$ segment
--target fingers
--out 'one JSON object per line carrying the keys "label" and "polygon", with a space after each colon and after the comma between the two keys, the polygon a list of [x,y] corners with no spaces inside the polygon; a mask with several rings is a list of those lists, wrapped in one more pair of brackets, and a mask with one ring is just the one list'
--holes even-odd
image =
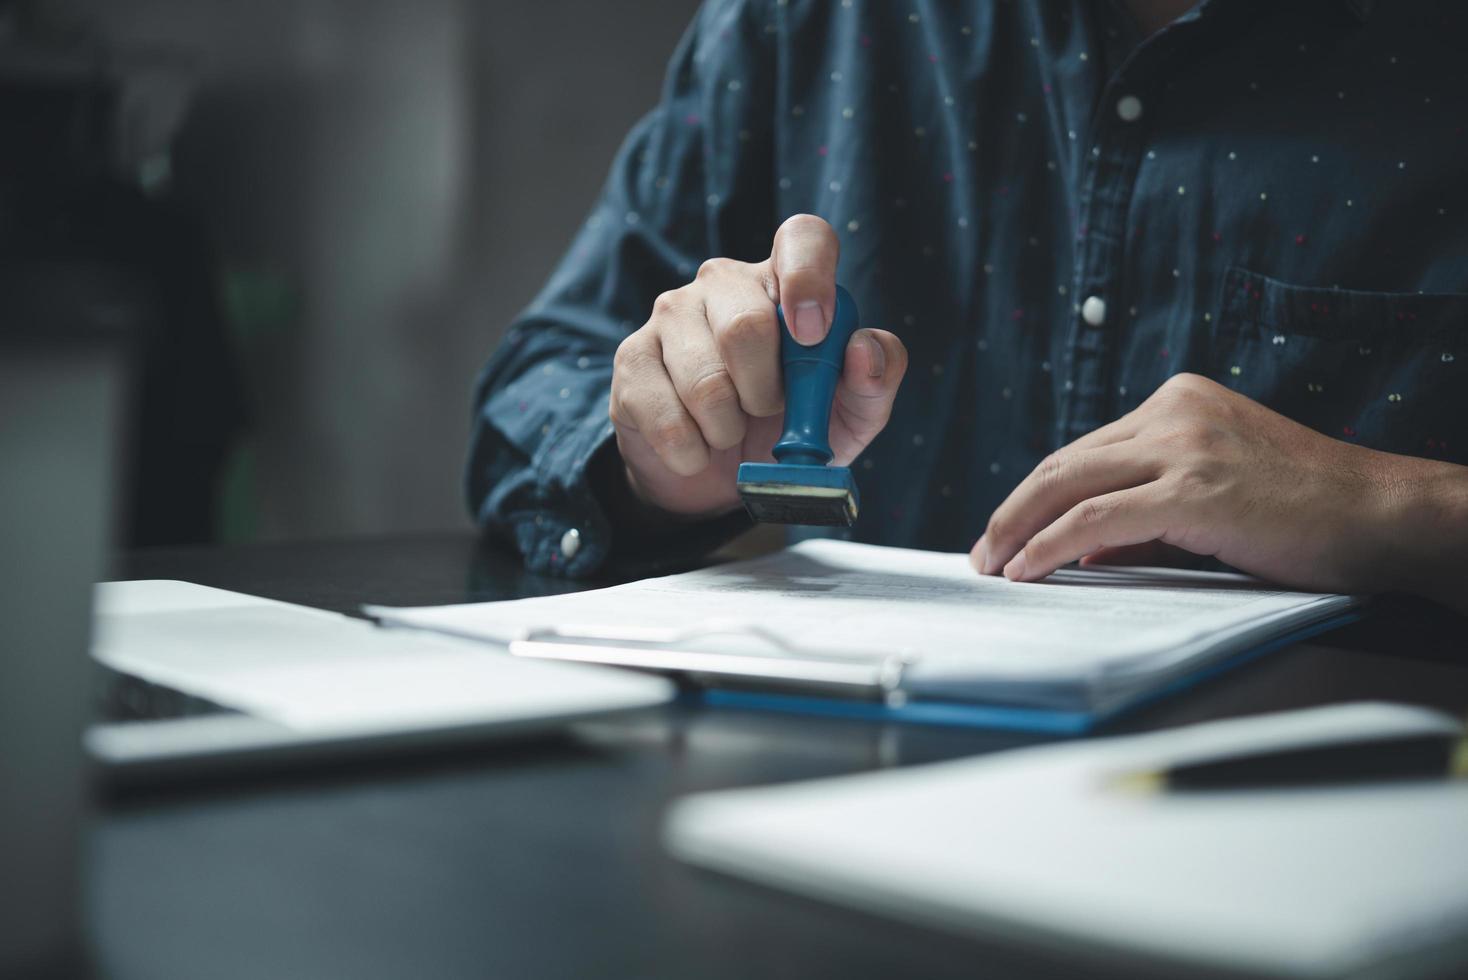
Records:
{"label": "fingers", "polygon": [[1004,566],[1004,576],[1013,581],[1038,581],[1065,564],[1103,549],[1132,546],[1163,538],[1166,534],[1172,513],[1159,484],[1154,483],[1095,496],[1078,503],[1053,523],[1037,534]]}
{"label": "fingers", "polygon": [[795,339],[804,345],[813,345],[825,338],[834,315],[836,271],[840,248],[837,235],[828,223],[816,216],[803,214],[788,218],[776,232],[770,263],[777,287],[779,300],[787,325]]}
{"label": "fingers", "polygon": [[1093,449],[1111,445],[1133,438],[1141,426],[1135,410],[1072,441],[1066,448],[1073,450]]}
{"label": "fingers", "polygon": [[899,338],[885,330],[863,328],[854,333],[846,349],[842,373],[834,398],[830,433],[834,465],[846,466],[881,432],[890,417],[893,404],[908,365],[908,353]]}
{"label": "fingers", "polygon": [[660,341],[656,332],[644,329],[633,334],[623,341],[616,352],[609,408],[611,420],[618,429],[636,432],[653,448],[663,465],[678,476],[692,476],[703,471],[710,459],[709,448],[696,421],[685,407],[665,367]]}
{"label": "fingers", "polygon": [[992,515],[983,537],[985,549],[981,573],[994,574],[1003,567],[1039,532],[1082,502],[1100,495],[1140,485],[1156,479],[1160,472],[1160,463],[1148,455],[1140,454],[1128,440],[1086,449],[1079,442],[1050,455],[1026,477]]}
{"label": "fingers", "polygon": [[708,282],[704,303],[707,327],[737,393],[739,405],[748,416],[759,418],[780,414],[784,405],[782,371],[780,361],[780,329],[770,294],[774,286],[768,263],[749,264],[722,259],[705,262],[699,273],[700,280]]}
{"label": "fingers", "polygon": [[1082,558],[1080,563],[1084,566],[1135,566],[1189,568],[1198,567],[1204,559],[1200,556],[1160,541],[1152,541],[1143,544],[1101,549]]}
{"label": "fingers", "polygon": [[713,450],[727,449],[740,443],[744,437],[746,420],[733,379],[719,351],[707,321],[703,302],[694,297],[689,303],[664,312],[655,322],[654,329],[660,341],[662,359],[667,375],[683,406],[695,421],[706,445]]}

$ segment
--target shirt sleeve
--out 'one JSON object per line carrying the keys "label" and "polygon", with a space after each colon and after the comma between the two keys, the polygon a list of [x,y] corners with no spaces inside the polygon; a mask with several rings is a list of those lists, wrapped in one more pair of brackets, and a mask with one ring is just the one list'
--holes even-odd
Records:
{"label": "shirt sleeve", "polygon": [[767,256],[774,229],[774,170],[775,25],[762,5],[711,0],[702,7],[672,57],[659,104],[634,127],[615,158],[599,200],[540,294],[518,318],[478,379],[466,483],[469,505],[480,526],[515,543],[532,571],[580,577],[593,574],[607,564],[651,566],[691,560],[749,525],[742,514],[653,531],[612,526],[608,504],[622,475],[608,412],[613,356],[621,340],[646,321],[657,294],[690,282],[703,259],[718,255],[757,262]]}

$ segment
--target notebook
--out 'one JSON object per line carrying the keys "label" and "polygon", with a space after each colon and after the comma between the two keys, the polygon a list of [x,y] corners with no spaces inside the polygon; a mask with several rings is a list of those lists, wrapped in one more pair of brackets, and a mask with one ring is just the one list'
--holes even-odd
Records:
{"label": "notebook", "polygon": [[1149,735],[1056,744],[948,763],[766,788],[709,793],[676,803],[664,829],[672,853],[693,863],[813,897],[937,928],[1004,941],[1034,942],[1123,963],[1138,955],[1174,966],[1201,964],[1274,976],[1414,976],[1423,972],[1460,976],[1468,965],[1468,782],[1443,780],[1327,788],[1138,796],[1115,789],[1111,776],[1215,753],[1392,733],[1434,734],[1459,729],[1453,719],[1426,709],[1384,704],[1350,704],[1193,726]]}
{"label": "notebook", "polygon": [[84,739],[109,780],[147,779],[216,771],[227,765],[273,768],[285,762],[322,762],[358,755],[559,731],[571,721],[660,705],[674,696],[673,686],[665,679],[606,669],[520,660],[488,654],[481,645],[435,635],[394,633],[337,613],[186,582],[160,580],[100,583],[95,588],[92,653],[98,677],[96,715]]}
{"label": "notebook", "polygon": [[826,540],[812,540],[767,556],[593,591],[491,603],[415,608],[367,607],[385,625],[433,630],[501,645],[518,655],[605,663],[676,673],[705,687],[709,701],[903,720],[969,724],[1058,733],[1081,733],[1121,712],[1239,660],[1338,624],[1353,615],[1359,601],[1351,597],[1281,591],[1240,575],[1159,569],[1063,569],[1039,583],[1017,583],[973,573],[966,556]]}

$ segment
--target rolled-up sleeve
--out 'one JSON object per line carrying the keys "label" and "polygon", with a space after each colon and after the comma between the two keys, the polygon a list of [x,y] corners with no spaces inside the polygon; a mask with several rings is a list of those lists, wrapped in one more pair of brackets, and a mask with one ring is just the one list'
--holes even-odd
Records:
{"label": "rolled-up sleeve", "polygon": [[718,544],[744,526],[742,515],[649,531],[614,527],[608,517],[609,475],[621,479],[608,407],[613,357],[621,340],[644,323],[658,294],[689,282],[704,259],[716,255],[756,261],[766,256],[774,230],[773,111],[776,69],[772,42],[776,27],[764,6],[747,2],[706,3],[674,53],[659,104],[632,131],[617,155],[598,202],[542,291],[514,324],[478,379],[466,483],[469,505],[480,526],[515,543],[532,570],[574,576],[593,574],[609,561],[648,564],[683,561]]}

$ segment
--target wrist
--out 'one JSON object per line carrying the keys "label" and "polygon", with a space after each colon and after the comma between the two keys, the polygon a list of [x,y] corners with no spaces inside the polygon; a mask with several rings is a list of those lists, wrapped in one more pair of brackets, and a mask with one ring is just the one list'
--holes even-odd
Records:
{"label": "wrist", "polygon": [[1468,467],[1434,460],[1374,453],[1383,458],[1380,462],[1377,496],[1384,519],[1378,523],[1382,533],[1380,549],[1385,589],[1419,595],[1468,612]]}
{"label": "wrist", "polygon": [[737,497],[731,506],[695,513],[684,513],[661,506],[640,488],[635,474],[627,464],[615,440],[609,440],[593,456],[588,465],[588,477],[595,496],[614,531],[622,539],[660,538],[686,527],[726,516],[738,508]]}
{"label": "wrist", "polygon": [[712,503],[704,502],[700,505],[687,508],[660,502],[641,485],[634,470],[624,464],[622,471],[622,480],[630,501],[627,516],[641,524],[655,524],[662,526],[697,523],[724,517],[740,508],[740,503],[737,496],[731,500]]}

